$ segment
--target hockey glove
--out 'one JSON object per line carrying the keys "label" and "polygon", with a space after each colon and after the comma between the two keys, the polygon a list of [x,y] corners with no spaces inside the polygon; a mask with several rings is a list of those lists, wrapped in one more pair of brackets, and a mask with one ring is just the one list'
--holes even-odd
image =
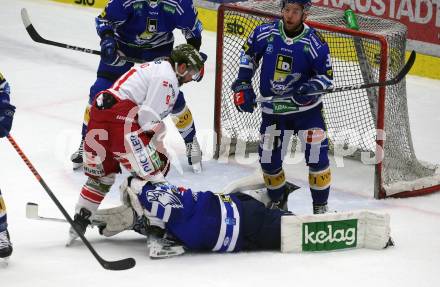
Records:
{"label": "hockey glove", "polygon": [[122,66],[127,62],[124,60],[120,58],[122,57],[119,57],[123,54],[121,52],[117,50],[117,43],[113,36],[107,34],[102,37],[100,45],[101,45],[101,58],[104,63],[113,66]]}
{"label": "hockey glove", "polygon": [[234,103],[236,107],[239,112],[247,112],[251,113],[253,112],[256,105],[256,95],[254,91],[251,83],[244,81],[240,80],[236,80],[232,85],[231,88],[234,92]]}
{"label": "hockey glove", "polygon": [[201,149],[196,137],[194,137],[192,142],[190,142],[186,143],[186,154],[188,161],[188,165],[192,166],[193,170],[195,173],[199,173],[202,171],[202,167],[201,163],[202,159],[202,154]]}
{"label": "hockey glove", "polygon": [[15,111],[15,106],[11,105],[12,104],[0,102],[0,138],[7,136],[11,130],[13,118]]}
{"label": "hockey glove", "polygon": [[320,85],[318,83],[314,82],[306,82],[301,85],[297,90],[297,94],[293,95],[293,99],[295,103],[301,106],[305,106],[313,104],[317,101],[322,94],[314,95],[307,95],[307,94],[321,89]]}

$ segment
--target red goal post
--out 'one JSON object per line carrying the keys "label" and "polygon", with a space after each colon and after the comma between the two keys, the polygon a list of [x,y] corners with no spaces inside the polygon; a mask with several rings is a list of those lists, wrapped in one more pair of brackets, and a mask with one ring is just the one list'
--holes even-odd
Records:
{"label": "red goal post", "polygon": [[[331,152],[375,164],[375,181],[374,198],[418,196],[440,190],[440,173],[438,167],[417,160],[412,143],[407,110],[405,80],[396,85],[353,91],[346,91],[324,95],[323,100]],[[258,107],[252,114],[239,113],[233,106],[231,85],[237,75],[240,50],[249,33],[259,24],[279,18],[280,7],[276,1],[253,1],[234,4],[220,5],[218,12],[214,127],[216,133],[215,156],[228,156],[236,151],[255,152],[259,141],[259,126],[261,122],[261,112]],[[360,31],[346,29],[341,10],[318,7],[313,7],[306,23],[320,32],[330,46],[335,80],[335,86],[362,84],[390,79],[400,71],[405,59],[406,27],[398,22],[367,16],[358,16]],[[259,68],[254,77],[253,86],[258,96]]]}

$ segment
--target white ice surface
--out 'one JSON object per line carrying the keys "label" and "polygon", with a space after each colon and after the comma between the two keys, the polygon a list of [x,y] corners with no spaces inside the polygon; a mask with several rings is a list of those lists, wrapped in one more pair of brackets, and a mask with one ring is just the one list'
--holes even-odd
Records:
{"label": "white ice surface", "polygon": [[[0,287],[39,286],[43,287],[74,286],[317,286],[418,286],[440,286],[440,193],[416,198],[377,200],[373,199],[373,171],[371,167],[344,160],[345,167],[333,167],[333,183],[329,204],[332,209],[347,210],[366,208],[390,213],[392,235],[396,243],[396,247],[384,251],[358,250],[325,253],[283,254],[276,252],[265,252],[230,254],[190,254],[166,260],[150,260],[146,254],[145,239],[129,232],[109,239],[98,236],[96,229],[87,232],[87,238],[104,258],[110,260],[133,257],[137,260],[136,268],[122,272],[113,272],[102,269],[82,243],[68,248],[64,247],[68,228],[66,224],[32,221],[25,218],[25,204],[30,201],[39,203],[42,215],[62,217],[56,207],[5,138],[0,139],[0,185],[8,210],[9,228],[14,246],[14,252],[8,267],[0,269]],[[21,22],[19,9],[26,7],[37,30],[46,38],[95,49],[99,49],[99,41],[94,28],[94,18],[100,11],[93,9],[84,9],[46,1],[0,0],[0,69],[10,82],[12,90],[12,102],[17,106],[12,135],[66,209],[72,213],[85,177],[81,172],[72,172],[69,157],[79,143],[83,111],[87,100],[89,87],[94,81],[99,57],[35,43],[28,36]],[[202,50],[209,54],[204,81],[184,86],[187,101],[192,110],[205,153],[204,172],[198,175],[192,174],[186,164],[183,142],[176,131],[170,125],[167,143],[175,152],[173,169],[169,177],[170,181],[197,189],[218,191],[228,182],[251,173],[256,164],[219,163],[211,159],[214,95],[215,47],[215,33],[204,32]],[[417,156],[426,161],[440,164],[440,112],[440,81],[410,76],[407,79],[411,128]],[[289,202],[290,209],[297,213],[311,213],[311,199],[308,192],[293,194]],[[303,162],[287,168],[288,178],[300,185],[306,185],[307,171]],[[118,204],[118,194],[114,189],[103,204],[107,206]],[[179,33],[175,43],[184,42]]]}

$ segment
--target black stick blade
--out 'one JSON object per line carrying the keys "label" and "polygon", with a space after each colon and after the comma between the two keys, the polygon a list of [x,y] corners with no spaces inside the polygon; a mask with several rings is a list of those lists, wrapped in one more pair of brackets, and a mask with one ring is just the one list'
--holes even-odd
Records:
{"label": "black stick blade", "polygon": [[108,270],[118,271],[121,270],[125,270],[133,268],[136,264],[136,263],[135,259],[131,258],[128,258],[116,261],[107,261],[101,258],[100,262],[103,268],[107,269]]}
{"label": "black stick blade", "polygon": [[401,71],[398,74],[393,80],[393,84],[399,83],[408,73],[411,69],[415,61],[416,57],[416,52],[413,50],[410,55],[407,62],[405,64]]}

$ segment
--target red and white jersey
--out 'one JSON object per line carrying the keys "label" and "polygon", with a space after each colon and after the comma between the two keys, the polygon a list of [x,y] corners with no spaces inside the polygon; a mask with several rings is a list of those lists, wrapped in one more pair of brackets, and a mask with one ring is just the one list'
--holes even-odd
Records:
{"label": "red and white jersey", "polygon": [[171,112],[179,94],[179,84],[175,73],[171,65],[168,61],[156,61],[142,64],[136,65],[118,79],[109,90],[112,93],[122,100],[129,100],[136,104],[139,108],[138,115],[138,121],[143,130],[150,130]]}

